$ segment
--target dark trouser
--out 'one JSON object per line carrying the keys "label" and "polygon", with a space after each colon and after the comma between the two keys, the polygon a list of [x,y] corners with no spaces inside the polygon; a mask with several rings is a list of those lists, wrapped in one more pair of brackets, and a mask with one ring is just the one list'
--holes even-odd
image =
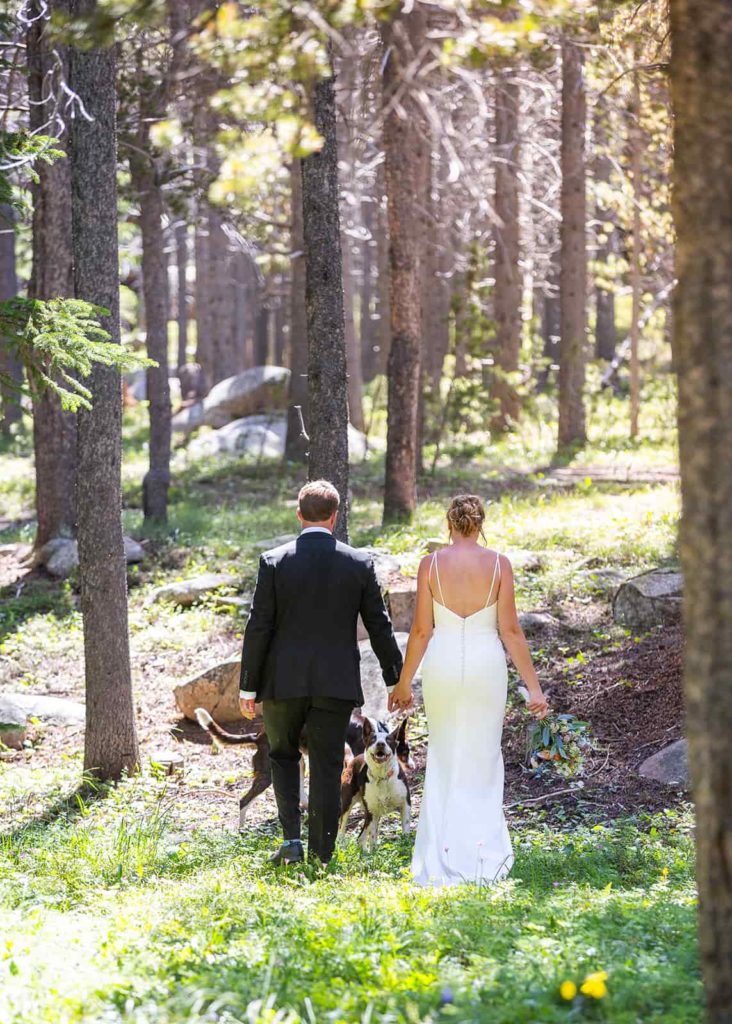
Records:
{"label": "dark trouser", "polygon": [[334,850],[340,814],[340,785],[347,728],[354,702],[335,698],[304,697],[279,700],[264,700],[263,705],[264,724],[270,748],[270,760],[275,794],[284,840],[299,839],[301,835],[299,747],[302,730],[306,728],[310,776],[309,797],[309,852],[316,854],[323,863],[327,863]]}

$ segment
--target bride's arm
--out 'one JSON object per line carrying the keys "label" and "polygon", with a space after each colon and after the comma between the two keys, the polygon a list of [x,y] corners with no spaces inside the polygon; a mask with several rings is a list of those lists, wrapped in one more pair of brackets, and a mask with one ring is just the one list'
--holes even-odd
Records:
{"label": "bride's arm", "polygon": [[539,682],[532,660],[527,642],[519,621],[515,601],[515,594],[512,570],[509,560],[501,554],[501,580],[497,604],[498,623],[499,633],[516,669],[527,687],[529,694],[528,704],[529,710],[539,718],[543,718],[548,712],[548,705]]}
{"label": "bride's arm", "polygon": [[412,681],[426,650],[434,629],[433,620],[432,597],[429,586],[430,556],[421,561],[418,572],[415,616],[411,628],[403,667],[399,681],[389,698],[389,710],[407,707],[412,703]]}

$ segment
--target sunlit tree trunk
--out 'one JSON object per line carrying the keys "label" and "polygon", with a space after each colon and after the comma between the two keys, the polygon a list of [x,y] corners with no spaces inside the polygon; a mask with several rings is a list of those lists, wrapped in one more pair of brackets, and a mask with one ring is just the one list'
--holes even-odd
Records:
{"label": "sunlit tree trunk", "polygon": [[188,254],[188,226],[184,219],[175,228],[175,249],[177,292],[177,367],[183,366],[187,361],[187,331],[188,327],[187,304],[187,276]]}
{"label": "sunlit tree trunk", "polygon": [[294,461],[304,461],[307,449],[306,441],[302,436],[302,423],[296,407],[300,407],[305,423],[309,421],[308,408],[308,344],[306,298],[306,272],[304,250],[301,165],[299,161],[294,161],[290,170],[291,192],[291,265],[290,366],[291,370],[285,458]]}
{"label": "sunlit tree trunk", "polygon": [[[77,421],[75,415],[62,409],[59,398],[52,391],[34,398],[33,413],[37,527],[35,545],[38,549],[55,536],[73,536],[76,528]],[[48,299],[73,295],[71,223],[71,179],[68,159],[60,158],[50,165],[40,161],[35,169],[39,180],[32,186],[33,214],[32,227],[33,263],[28,292],[31,298]],[[50,114],[48,99],[55,78],[52,74],[53,57],[47,36],[49,24],[42,14],[39,0],[34,0],[27,38],[28,79],[30,100],[29,121],[32,130],[41,131]],[[53,0],[50,12],[61,14],[68,10],[68,4]],[[65,48],[55,47],[65,68],[67,59]],[[64,149],[67,141],[62,137],[58,147]]]}
{"label": "sunlit tree trunk", "polygon": [[163,224],[163,195],[154,160],[150,154],[149,125],[156,111],[148,109],[144,97],[139,109],[139,128],[129,156],[131,180],[139,201],[142,242],[142,268],[147,354],[156,364],[146,370],[150,428],[149,447],[149,468],[143,480],[143,509],[146,526],[167,524],[168,490],[170,482],[171,414],[168,361],[168,273]]}
{"label": "sunlit tree trunk", "polygon": [[[138,751],[132,693],[128,633],[126,568],[121,523],[121,384],[118,370],[96,364],[89,381],[94,409],[78,414],[78,523],[79,573],[84,634],[86,698],[85,770],[105,779],[115,779],[138,766]],[[117,223],[115,48],[80,50],[70,47],[70,85],[93,119],[78,116],[71,121],[70,162],[72,181],[72,226],[75,296],[110,310],[101,322],[110,335],[110,344],[120,343]],[[71,14],[79,18],[95,13],[96,0],[71,0]]]}
{"label": "sunlit tree trunk", "polygon": [[424,197],[428,158],[424,116],[411,84],[405,84],[405,69],[418,61],[425,42],[426,18],[424,8],[417,2],[406,14],[403,10],[381,28],[385,57],[383,77],[385,113],[384,129],[385,173],[389,226],[391,345],[388,360],[388,415],[384,510],[384,522],[410,520],[416,507],[417,427],[421,355],[421,293],[420,256],[422,236],[422,215],[415,197]]}
{"label": "sunlit tree trunk", "polygon": [[[13,211],[8,205],[0,204],[0,302],[14,298],[17,294],[16,252],[14,215]],[[21,407],[19,403],[19,395],[10,388],[0,384],[0,434],[9,435],[11,427],[21,419]],[[0,336],[0,370],[18,385],[22,379],[22,368],[18,359],[6,344],[5,339]]]}
{"label": "sunlit tree trunk", "polygon": [[519,86],[509,78],[510,70],[500,74],[495,93],[496,141],[497,160],[495,170],[495,210],[499,221],[495,230],[495,269],[494,312],[496,324],[496,343],[495,370],[492,380],[492,396],[498,405],[492,423],[493,430],[506,431],[518,421],[520,404],[516,388],[507,376],[518,371],[521,342],[521,322],[522,280],[519,265],[520,245],[519,228]]}
{"label": "sunlit tree trunk", "polygon": [[640,129],[641,106],[639,76],[636,71],[633,76],[632,101],[630,138],[631,152],[631,172],[633,192],[633,212],[631,274],[632,303],[630,333],[630,434],[634,439],[638,434],[640,391],[639,345],[642,291],[640,260],[642,243],[641,216],[640,212],[642,161]]}
{"label": "sunlit tree trunk", "polygon": [[343,541],[348,539],[349,472],[348,459],[348,401],[339,204],[338,167],[334,78],[330,76],[319,80],[314,87],[313,110],[315,125],[324,142],[321,150],[302,161],[303,227],[306,262],[306,307],[308,340],[309,428],[309,479],[326,478],[335,485],[341,496],[341,507],[336,526],[336,536]]}
{"label": "sunlit tree trunk", "polygon": [[586,351],[586,285],[587,279],[585,165],[585,129],[586,109],[582,49],[573,41],[565,38],[562,43],[561,186],[561,219],[559,414],[559,447],[585,442],[586,437],[584,394]]}
{"label": "sunlit tree trunk", "polygon": [[673,345],[679,392],[679,436],[683,511],[680,538],[684,585],[686,731],[689,743],[691,780],[697,819],[696,835],[700,950],[709,1024],[729,1024],[732,1004],[732,710],[732,404],[732,174],[732,82],[730,75],[732,20],[729,3],[709,3],[704,0],[671,0],[671,79],[674,114],[674,213],[677,239]]}

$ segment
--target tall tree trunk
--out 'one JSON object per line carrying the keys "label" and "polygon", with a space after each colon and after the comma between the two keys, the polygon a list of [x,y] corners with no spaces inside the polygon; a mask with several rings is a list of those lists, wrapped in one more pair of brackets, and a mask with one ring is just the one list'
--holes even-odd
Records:
{"label": "tall tree trunk", "polygon": [[261,284],[257,291],[258,308],[255,316],[254,333],[254,351],[255,365],[265,365],[269,363],[269,325],[270,311],[265,293],[265,285]]}
{"label": "tall tree trunk", "polygon": [[[0,204],[0,302],[14,298],[17,294],[16,253],[14,218],[13,211],[8,205]],[[20,421],[22,412],[19,402],[19,395],[10,388],[0,384],[0,434],[9,436],[12,425]],[[22,377],[22,368],[20,362],[7,345],[4,338],[0,337],[0,370],[13,382],[20,384]]]}
{"label": "tall tree trunk", "polygon": [[[121,525],[121,385],[119,371],[96,364],[90,379],[93,409],[78,414],[78,523],[79,569],[84,636],[86,687],[86,725],[84,769],[104,779],[119,779],[123,772],[135,770],[139,762],[131,682],[128,634],[126,566]],[[110,344],[120,344],[117,224],[115,48],[80,50],[70,47],[70,85],[93,120],[78,116],[71,121],[70,162],[72,181],[72,225],[75,296],[110,310],[101,322],[110,335]],[[96,0],[71,0],[71,16],[82,17],[95,13]]]}
{"label": "tall tree trunk", "polygon": [[348,237],[344,235],[342,243],[343,286],[348,382],[349,418],[354,427],[362,431],[364,427],[363,404],[363,385],[360,344],[356,330],[354,312],[354,296],[351,242]]}
{"label": "tall tree trunk", "polygon": [[359,335],[362,363],[362,376],[365,383],[371,382],[377,371],[376,365],[375,338],[372,304],[373,300],[373,282],[372,278],[373,258],[376,247],[374,235],[376,230],[376,206],[372,201],[361,202],[362,218],[366,236],[361,246],[362,286],[360,301]]}
{"label": "tall tree trunk", "polygon": [[[595,357],[609,362],[614,358],[616,343],[615,310],[615,291],[603,283],[597,283],[595,290],[595,307],[596,313],[595,336]],[[612,222],[613,213],[606,207],[599,194],[595,212],[600,238],[597,248],[596,258],[598,263],[607,265],[615,249],[615,228]],[[608,156],[601,154],[595,159],[595,180],[600,186],[610,182],[612,163]],[[604,143],[604,132],[598,127],[597,134],[599,142]]]}
{"label": "tall tree trunk", "polygon": [[146,370],[150,428],[149,449],[149,468],[143,480],[143,507],[146,526],[167,523],[171,441],[171,414],[168,360],[168,282],[163,225],[163,196],[154,161],[149,154],[149,125],[152,114],[142,102],[139,113],[140,123],[135,146],[131,147],[129,160],[132,184],[139,198],[142,242],[142,272],[146,319],[146,354],[158,364]]}
{"label": "tall tree trunk", "polygon": [[[390,278],[391,274],[389,233],[387,203],[381,201],[382,192],[379,191],[380,201],[377,220],[377,298],[378,318],[377,337],[374,347],[374,360],[375,374],[385,374],[387,366],[388,358],[391,347],[391,320],[390,295],[391,291]],[[377,173],[377,184],[381,178]]]}
{"label": "tall tree trunk", "polygon": [[306,267],[304,255],[302,179],[300,161],[294,161],[290,170],[291,192],[291,265],[290,366],[291,370],[285,455],[286,460],[302,462],[306,458],[307,446],[302,434],[302,424],[296,407],[300,407],[305,423],[309,423],[308,404],[308,328],[306,304]]}
{"label": "tall tree trunk", "polygon": [[177,284],[177,366],[181,367],[187,363],[187,331],[188,327],[187,304],[187,276],[188,254],[188,225],[184,219],[175,228],[175,241]]}
{"label": "tall tree trunk", "polygon": [[583,55],[579,45],[565,38],[562,43],[561,165],[562,171],[561,199],[560,340],[558,443],[562,447],[586,441],[585,411],[583,395],[585,378],[586,346],[586,286],[587,278],[585,169],[585,128],[586,106],[583,72]]}
{"label": "tall tree trunk", "polygon": [[499,221],[495,230],[495,269],[494,312],[496,324],[496,342],[495,369],[492,379],[492,397],[498,405],[492,423],[493,430],[506,431],[517,422],[520,411],[520,403],[517,391],[507,376],[518,371],[521,345],[521,328],[522,280],[519,265],[520,248],[519,227],[519,85],[509,80],[509,71],[500,75],[495,92],[496,144],[498,158],[495,167],[495,210]]}
{"label": "tall tree trunk", "polygon": [[421,372],[421,330],[420,255],[422,236],[422,215],[415,197],[422,201],[426,191],[427,148],[422,111],[410,87],[402,93],[405,83],[405,69],[419,59],[425,41],[426,19],[424,10],[418,2],[406,13],[401,12],[381,28],[385,57],[383,76],[385,173],[389,228],[391,344],[388,360],[388,415],[384,510],[384,523],[410,520],[416,508],[417,422]]}
{"label": "tall tree trunk", "polygon": [[[630,437],[637,437],[639,428],[640,384],[639,347],[642,289],[640,261],[642,242],[641,219],[640,213],[642,162],[640,126],[641,104],[639,75],[637,70],[633,75],[631,114],[633,121],[630,132],[631,158],[631,171],[633,194],[633,203],[631,277],[632,301],[630,335]],[[635,63],[639,63],[640,57],[637,49]]]}
{"label": "tall tree trunk", "polygon": [[349,489],[347,376],[341,254],[335,95],[333,76],[319,80],[315,86],[313,101],[315,127],[324,141],[322,149],[302,161],[303,226],[306,260],[306,303],[308,346],[309,417],[309,479],[327,478],[335,485],[341,496],[341,508],[336,526],[336,536],[346,542],[348,538]]}
{"label": "tall tree trunk", "polygon": [[232,255],[231,267],[234,320],[233,325],[233,337],[235,349],[241,359],[242,369],[248,369],[252,365],[249,341],[250,329],[249,288],[249,278],[248,255],[243,249],[239,248]]}
{"label": "tall tree trunk", "polygon": [[209,260],[212,344],[211,363],[211,380],[213,384],[233,376],[244,368],[244,352],[236,352],[233,329],[234,317],[230,246],[223,224],[223,218],[219,209],[212,204],[207,204],[208,236],[208,254]]}
{"label": "tall tree trunk", "polygon": [[679,435],[683,513],[680,540],[684,585],[686,731],[688,736],[692,789],[695,802],[700,945],[709,1024],[729,1024],[732,1001],[732,749],[732,590],[732,407],[728,398],[732,389],[732,180],[732,97],[729,56],[732,51],[732,20],[728,3],[709,4],[703,0],[671,0],[671,81],[674,112],[674,203],[677,286],[674,292],[674,356],[679,388]]}
{"label": "tall tree trunk", "polygon": [[196,205],[195,248],[195,307],[196,329],[196,362],[202,367],[207,390],[211,388],[214,382],[213,355],[213,332],[210,276],[209,242],[207,211],[207,205],[204,200],[199,200]]}
{"label": "tall tree trunk", "polygon": [[[37,529],[34,543],[37,550],[55,536],[73,536],[76,528],[77,418],[73,413],[64,411],[57,396],[49,391],[34,398],[33,409]],[[33,266],[28,290],[30,298],[45,299],[73,296],[71,224],[71,182],[69,160],[61,158],[50,165],[40,162],[37,167],[38,180],[33,186]],[[48,21],[42,16],[40,0],[34,0],[27,40],[30,109],[29,122],[32,130],[42,130],[50,114],[47,102],[51,88],[54,60],[47,38]],[[62,14],[68,10],[68,3],[54,0],[50,12]],[[55,47],[63,65],[68,61],[64,47]],[[66,141],[62,139],[58,148],[64,148]]]}

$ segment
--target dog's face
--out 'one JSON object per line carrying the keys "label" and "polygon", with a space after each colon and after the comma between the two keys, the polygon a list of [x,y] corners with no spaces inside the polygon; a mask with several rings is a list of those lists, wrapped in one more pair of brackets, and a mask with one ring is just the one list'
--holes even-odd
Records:
{"label": "dog's face", "polygon": [[397,752],[399,744],[399,735],[403,730],[404,722],[399,724],[390,732],[385,723],[368,718],[364,718],[363,727],[363,736],[366,755],[377,764],[384,764],[393,758]]}

